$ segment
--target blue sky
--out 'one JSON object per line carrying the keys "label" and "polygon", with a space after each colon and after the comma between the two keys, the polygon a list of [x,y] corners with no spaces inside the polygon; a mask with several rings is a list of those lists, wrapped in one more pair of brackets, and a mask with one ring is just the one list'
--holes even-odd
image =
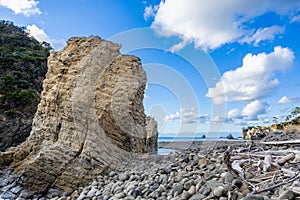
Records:
{"label": "blue sky", "polygon": [[39,40],[50,42],[56,51],[63,48],[68,38],[75,36],[87,36],[96,35],[122,44],[122,52],[139,56],[147,73],[148,81],[144,102],[146,113],[155,117],[159,124],[159,131],[162,135],[171,133],[182,136],[199,132],[240,132],[241,128],[250,125],[268,125],[273,122],[273,117],[277,116],[282,122],[292,109],[300,104],[300,42],[299,38],[300,28],[300,1],[296,0],[238,0],[218,1],[192,0],[138,1],[130,0],[126,1],[116,0],[103,1],[97,0],[53,0],[49,1],[21,0],[0,0],[0,19],[12,21],[17,25],[25,27],[30,34]]}

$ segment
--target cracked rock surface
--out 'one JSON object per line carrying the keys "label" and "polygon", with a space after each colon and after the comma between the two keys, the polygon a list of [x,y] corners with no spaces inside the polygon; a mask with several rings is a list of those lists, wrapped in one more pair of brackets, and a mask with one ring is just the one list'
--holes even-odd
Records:
{"label": "cracked rock surface", "polygon": [[157,125],[154,119],[145,116],[142,102],[146,83],[146,76],[138,57],[121,55],[119,51],[119,45],[102,39],[98,37],[91,37],[87,38],[70,38],[67,45],[61,52],[52,52],[48,60],[48,71],[43,84],[42,96],[34,119],[31,133],[25,142],[0,154],[0,182],[4,181],[8,183],[0,185],[1,193],[7,196],[29,198],[47,196],[48,191],[57,191],[58,193],[71,192],[75,189],[88,183],[97,175],[104,174],[118,166],[120,162],[125,161],[135,156],[135,153],[155,152],[157,148]]}

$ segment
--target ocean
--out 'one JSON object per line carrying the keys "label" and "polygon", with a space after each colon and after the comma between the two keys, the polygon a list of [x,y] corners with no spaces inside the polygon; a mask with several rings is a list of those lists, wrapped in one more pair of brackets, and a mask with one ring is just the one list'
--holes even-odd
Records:
{"label": "ocean", "polygon": [[[187,133],[173,134],[175,133],[165,134],[160,134],[158,137],[158,142],[178,142],[197,141],[212,141],[229,140],[226,138],[230,133],[234,138],[235,139],[241,139],[241,132],[225,132],[221,133],[194,133],[196,134]],[[157,154],[160,155],[167,155],[172,152],[178,152],[178,150],[166,148],[158,148],[158,150]]]}
{"label": "ocean", "polygon": [[173,134],[175,133],[165,134],[159,134],[158,138],[158,142],[165,142],[178,141],[176,142],[183,141],[208,141],[221,140],[226,139],[226,137],[230,134],[236,139],[241,139],[241,132],[225,132],[221,133],[196,133],[194,134],[188,133]]}

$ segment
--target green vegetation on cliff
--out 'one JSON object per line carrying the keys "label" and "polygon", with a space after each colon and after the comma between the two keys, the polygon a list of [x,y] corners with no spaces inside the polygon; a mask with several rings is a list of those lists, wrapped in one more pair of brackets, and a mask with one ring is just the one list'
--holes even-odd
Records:
{"label": "green vegetation on cliff", "polygon": [[[284,129],[289,125],[295,125],[299,126],[300,124],[300,115],[299,117],[300,111],[300,107],[296,106],[298,107],[295,107],[293,111],[287,116],[284,122],[272,124],[270,127],[274,129]],[[278,122],[278,121],[277,117],[272,117],[274,118],[274,122]]]}
{"label": "green vegetation on cliff", "polygon": [[[51,49],[51,45],[45,42],[41,43],[26,33],[24,28],[17,27],[12,22],[4,21],[0,21],[0,148],[6,147],[20,143],[17,138],[14,138],[15,135],[23,134],[21,141],[22,140],[27,137],[30,131],[30,127],[27,127],[24,133],[20,133],[20,128],[24,123],[21,124],[17,121],[30,121],[30,117],[32,119],[37,107],[39,100],[39,95],[42,90],[42,82],[47,71],[47,58]],[[13,135],[14,141],[9,141],[10,139],[6,135]]]}

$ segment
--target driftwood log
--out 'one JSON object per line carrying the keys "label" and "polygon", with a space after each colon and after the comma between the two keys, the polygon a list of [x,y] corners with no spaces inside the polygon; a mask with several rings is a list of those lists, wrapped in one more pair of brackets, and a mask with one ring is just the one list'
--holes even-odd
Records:
{"label": "driftwood log", "polygon": [[[295,193],[300,194],[300,185],[295,183],[300,183],[300,146],[296,146],[299,148],[293,148],[285,150],[280,150],[276,151],[272,150],[264,151],[264,149],[260,146],[255,145],[251,143],[248,148],[235,150],[230,145],[224,154],[224,163],[230,173],[243,182],[247,185],[252,194],[262,193],[279,187],[284,186],[288,188]],[[295,140],[296,141],[283,141],[286,143],[282,143],[282,141],[276,142],[261,142],[264,144],[270,145],[293,144],[300,144],[300,139],[299,141]],[[246,174],[250,173],[253,178],[249,179],[246,179]]]}

